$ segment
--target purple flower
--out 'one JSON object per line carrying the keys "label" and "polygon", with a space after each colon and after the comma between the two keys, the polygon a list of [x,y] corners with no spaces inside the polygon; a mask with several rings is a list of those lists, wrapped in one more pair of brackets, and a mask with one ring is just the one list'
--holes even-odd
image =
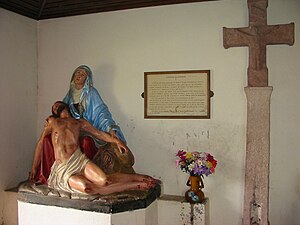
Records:
{"label": "purple flower", "polygon": [[211,173],[209,168],[208,168],[204,166],[202,166],[201,169],[201,174],[205,174],[207,176]]}
{"label": "purple flower", "polygon": [[178,157],[176,161],[176,166],[178,167],[179,166],[182,171],[185,172],[190,173],[188,174],[193,175],[200,176],[205,175],[207,176],[213,173],[217,164],[217,162],[211,154],[204,152],[187,152],[181,149],[177,152],[176,156]]}

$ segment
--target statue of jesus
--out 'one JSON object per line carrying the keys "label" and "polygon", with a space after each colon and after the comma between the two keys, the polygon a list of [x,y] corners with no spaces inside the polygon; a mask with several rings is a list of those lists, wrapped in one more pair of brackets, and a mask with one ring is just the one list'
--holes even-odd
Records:
{"label": "statue of jesus", "polygon": [[54,150],[55,161],[51,169],[50,175],[48,179],[48,186],[55,189],[66,191],[72,193],[99,194],[103,195],[130,190],[147,190],[156,185],[157,181],[153,178],[147,175],[135,174],[113,173],[108,175],[99,167],[88,159],[85,154],[80,151],[79,138],[80,131],[84,131],[89,133],[97,138],[106,142],[116,144],[121,154],[128,152],[128,147],[119,139],[105,132],[99,130],[94,127],[87,121],[83,119],[78,120],[73,118],[70,113],[69,106],[62,102],[58,101],[53,106],[53,116],[49,117],[45,126],[42,134],[36,146],[30,179],[33,181],[41,158],[40,156],[42,151],[43,140],[45,136],[51,133],[51,137]]}

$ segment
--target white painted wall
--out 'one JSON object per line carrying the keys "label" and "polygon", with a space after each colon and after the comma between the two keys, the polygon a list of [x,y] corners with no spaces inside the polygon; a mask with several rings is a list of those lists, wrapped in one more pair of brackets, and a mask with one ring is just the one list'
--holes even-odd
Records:
{"label": "white painted wall", "polygon": [[35,21],[0,8],[0,75],[1,79],[0,84],[1,93],[0,128],[0,224],[3,224],[4,190],[8,188],[15,187],[20,181],[25,180],[28,175],[32,154],[36,140],[37,97],[37,22]]}
{"label": "white painted wall", "polygon": [[[244,90],[248,57],[247,48],[233,48],[225,50],[222,45],[222,27],[241,27],[248,26],[248,14],[245,0],[226,0],[220,1],[167,6],[96,14],[42,21],[38,23],[39,34],[38,43],[39,54],[38,59],[39,88],[38,103],[38,133],[42,130],[43,120],[50,112],[51,103],[63,97],[67,91],[71,74],[79,64],[89,64],[94,72],[94,83],[116,119],[119,123],[136,158],[135,170],[160,178],[164,184],[164,193],[182,195],[186,189],[185,183],[187,175],[176,169],[174,164],[175,154],[179,148],[210,151],[219,161],[216,174],[205,179],[205,193],[210,199],[210,225],[240,225],[242,218],[244,176],[246,101]],[[299,131],[298,105],[300,74],[300,49],[299,44],[300,0],[269,0],[268,24],[282,24],[292,22],[296,24],[294,46],[268,46],[267,64],[268,62],[270,85],[274,86],[271,108],[271,154],[270,217],[271,225],[299,225],[300,198]],[[212,118],[208,120],[143,120],[143,99],[139,96],[143,91],[143,74],[147,71],[180,70],[192,70],[195,69],[211,69],[211,87],[215,94],[212,100]],[[32,140],[36,134],[30,125],[35,122],[36,110],[22,115],[32,122],[18,120],[18,124],[26,123],[21,131],[15,129],[10,133],[32,130],[30,137],[24,135],[17,141],[11,141],[12,135],[4,135],[0,141],[5,145],[0,151],[1,157],[1,165],[0,182],[7,185],[16,183],[27,175],[27,170],[30,166],[33,149],[27,149],[33,146]],[[24,64],[12,57],[5,63],[7,55],[0,51],[1,62],[9,73],[15,71],[12,76],[5,76],[4,94],[14,90],[18,78],[28,87],[36,87],[34,76],[27,79],[20,75],[22,66],[31,71],[30,75],[36,74],[34,67],[29,63]],[[12,23],[11,18],[20,18],[22,25],[10,25],[5,29],[19,33],[23,42],[34,37],[35,30],[28,32],[24,23],[35,24],[30,20],[1,10],[1,35],[5,23]],[[8,104],[11,108],[5,118],[1,132],[6,134],[12,122],[17,123],[10,111],[17,112],[16,104]],[[15,103],[24,103],[24,97],[13,93],[8,96]],[[25,146],[29,159],[25,160],[19,153],[19,145]],[[1,41],[1,48],[7,48],[11,40],[5,31],[5,42]],[[18,50],[16,41],[12,45],[10,54],[17,54]],[[23,105],[29,110],[35,107],[33,101]],[[25,62],[30,61],[30,57],[24,57]],[[21,164],[23,169],[13,167]],[[13,78],[14,85],[8,82]],[[23,48],[31,51],[34,47],[28,48]],[[21,160],[16,163],[10,160]],[[6,148],[10,149],[8,156]],[[28,163],[22,166],[24,160]]]}
{"label": "white painted wall", "polygon": [[[94,72],[94,83],[119,123],[136,158],[135,170],[139,172],[155,176],[164,182],[164,193],[182,195],[186,189],[185,183],[187,175],[176,169],[174,164],[175,154],[179,148],[211,152],[219,161],[216,174],[205,179],[205,191],[211,202],[210,213],[212,225],[234,225],[241,224],[243,202],[245,141],[246,100],[243,88],[246,84],[246,71],[249,51],[245,48],[234,48],[225,50],[222,45],[222,27],[241,27],[248,26],[248,14],[246,1],[229,0],[158,7],[105,13],[41,21],[39,25],[39,97],[38,101],[39,111],[38,118],[41,122],[49,113],[51,104],[64,96],[67,91],[71,74],[75,67],[81,64],[89,64]],[[299,213],[300,206],[299,167],[298,134],[299,120],[297,116],[300,78],[299,74],[299,32],[296,28],[296,41],[293,47],[277,46],[268,47],[268,64],[270,75],[270,85],[275,86],[272,98],[271,133],[271,209],[270,216],[271,224],[277,225],[288,224],[300,224]],[[212,74],[211,87],[215,94],[212,100],[212,118],[208,120],[143,120],[143,99],[139,96],[143,91],[143,72],[150,71],[194,70],[192,69],[210,69]],[[296,0],[269,0],[268,19],[269,24],[294,22],[300,24],[300,2]]]}
{"label": "white painted wall", "polygon": [[285,46],[272,46],[268,48],[268,59],[270,83],[274,88],[271,100],[271,152],[270,195],[270,206],[271,224],[277,225],[286,224],[300,224],[300,166],[299,162],[300,158],[300,142],[299,138],[300,122],[299,114],[300,110],[299,100],[300,94],[300,22],[300,1],[297,0],[289,1],[285,5],[285,1],[278,1],[271,0],[269,3],[269,24],[279,24],[295,22],[295,43],[293,47]]}
{"label": "white painted wall", "polygon": [[[163,180],[165,194],[183,195],[187,188],[185,184],[188,176],[175,167],[175,154],[180,147],[193,151],[210,151],[219,161],[216,174],[205,179],[205,191],[211,202],[211,225],[234,225],[240,223],[243,202],[245,135],[245,118],[246,108],[244,91],[247,56],[247,49],[225,50],[222,46],[222,26],[238,27],[247,25],[245,4],[235,1],[221,1],[159,7],[106,13],[40,21],[39,26],[39,83],[38,116],[40,129],[43,124],[43,119],[47,117],[54,101],[63,97],[67,92],[72,72],[80,64],[89,64],[94,71],[94,84],[108,105],[116,121],[118,121],[136,158],[135,168],[137,172],[151,175]],[[144,106],[141,94],[144,89],[144,72],[151,71],[193,70],[194,69],[211,69],[211,87],[215,94],[212,100],[212,118],[208,120],[144,120],[143,115]]]}

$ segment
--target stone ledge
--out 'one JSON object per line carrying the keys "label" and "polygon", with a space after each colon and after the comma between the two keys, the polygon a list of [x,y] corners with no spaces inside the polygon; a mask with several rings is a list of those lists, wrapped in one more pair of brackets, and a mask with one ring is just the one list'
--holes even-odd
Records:
{"label": "stone ledge", "polygon": [[139,209],[142,209],[147,207],[155,200],[161,195],[161,185],[157,184],[154,188],[152,188],[148,191],[128,191],[105,196],[90,196],[94,199],[71,199],[66,197],[52,196],[46,196],[41,194],[21,191],[18,192],[18,200],[24,202],[43,205],[56,206],[60,207],[77,209],[81,210],[98,212],[105,213],[117,213]]}
{"label": "stone ledge", "polygon": [[[190,203],[185,199],[185,197],[183,196],[173,195],[169,195],[166,194],[162,195],[158,198],[158,199],[162,201],[172,201],[184,203]],[[201,203],[191,203],[189,204],[193,205],[196,204],[200,205],[203,204],[203,205],[207,204],[207,203],[209,199],[206,197],[205,197],[203,202]]]}

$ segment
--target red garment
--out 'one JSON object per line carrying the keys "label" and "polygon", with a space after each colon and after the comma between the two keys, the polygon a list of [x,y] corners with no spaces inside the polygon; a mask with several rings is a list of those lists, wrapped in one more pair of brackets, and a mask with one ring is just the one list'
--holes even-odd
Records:
{"label": "red garment", "polygon": [[[55,160],[53,146],[51,138],[51,133],[44,138],[43,142],[43,146],[40,165],[39,165],[35,179],[35,182],[38,183],[47,184],[47,180],[50,174],[51,170],[51,168]],[[94,141],[91,137],[87,136],[84,136],[80,138],[80,149],[86,154],[88,158],[92,160],[95,155],[97,151]]]}
{"label": "red garment", "polygon": [[82,152],[86,154],[87,157],[91,160],[93,159],[97,152],[97,148],[93,139],[89,136],[81,136],[79,142],[80,140],[80,148]]}

